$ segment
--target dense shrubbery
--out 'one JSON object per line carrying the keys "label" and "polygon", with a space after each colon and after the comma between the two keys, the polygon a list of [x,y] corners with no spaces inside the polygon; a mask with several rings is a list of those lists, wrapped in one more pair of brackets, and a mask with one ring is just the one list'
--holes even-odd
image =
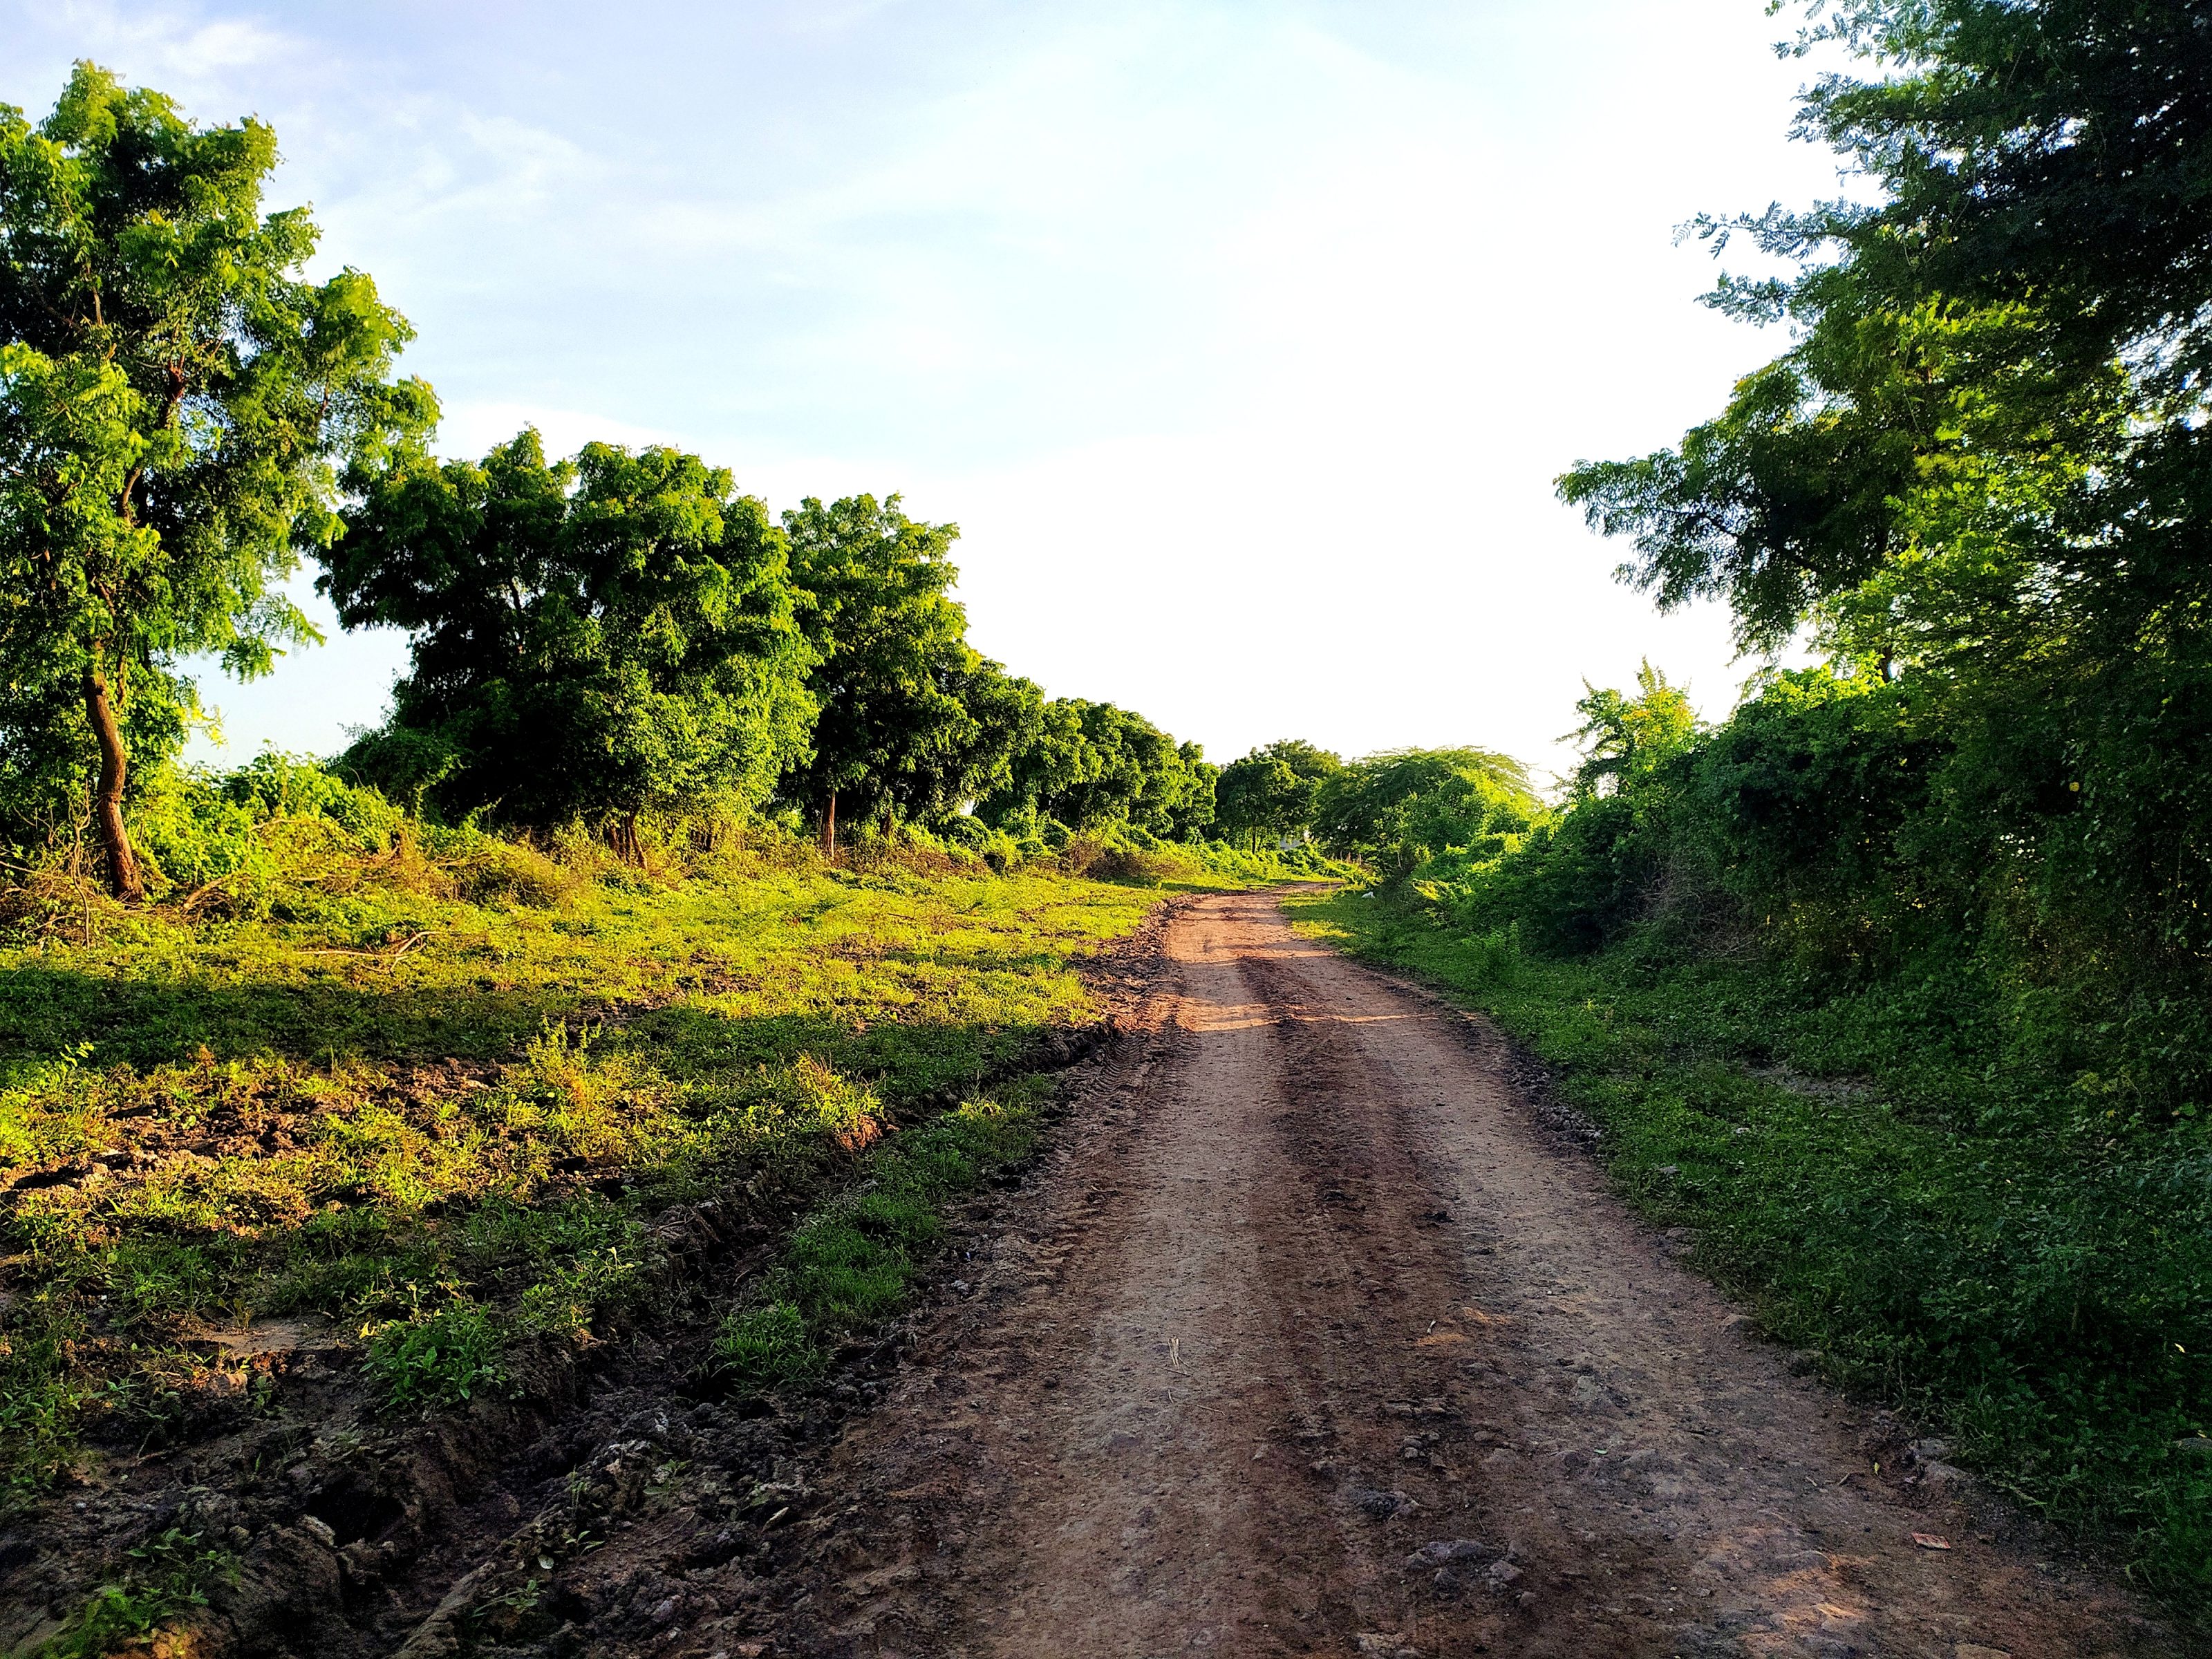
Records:
{"label": "dense shrubbery", "polygon": [[1728,602],[1747,647],[1769,647],[1808,628],[1828,666],[1763,676],[1726,722],[1701,732],[1663,680],[1584,702],[1590,752],[1566,809],[1518,848],[1453,882],[1453,901],[1476,927],[1518,919],[1533,944],[1586,950],[1639,928],[1681,942],[1761,947],[1836,989],[1935,980],[1988,1006],[2009,1042],[2057,1066],[2117,1123],[2186,1121],[2212,1103],[2212,222],[2202,211],[2212,25],[2197,6],[1863,1],[1820,15],[1810,35],[1886,65],[1883,79],[1828,78],[1806,94],[1802,126],[1863,167],[1875,199],[1704,227],[1798,262],[1792,277],[1721,283],[1711,302],[1732,314],[1792,325],[1796,342],[1673,450],[1576,467],[1559,484],[1596,527],[1634,541],[1624,575],[1671,605],[1705,594]]}

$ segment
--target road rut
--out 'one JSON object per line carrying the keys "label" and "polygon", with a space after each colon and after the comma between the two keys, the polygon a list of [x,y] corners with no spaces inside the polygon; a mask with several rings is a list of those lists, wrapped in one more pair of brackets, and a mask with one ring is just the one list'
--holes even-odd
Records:
{"label": "road rut", "polygon": [[1172,919],[1132,1039],[1054,1164],[933,1324],[891,1395],[852,1423],[816,1480],[842,1508],[813,1550],[807,1591],[775,1619],[765,1651],[868,1655],[1087,1656],[1337,1654],[2068,1656],[2179,1652],[2124,1591],[2037,1559],[2032,1534],[1872,1464],[1902,1433],[1801,1377],[1608,1192],[1595,1161],[1534,1110],[1510,1050],[1482,1024],[1294,935],[1265,895],[1196,900]]}

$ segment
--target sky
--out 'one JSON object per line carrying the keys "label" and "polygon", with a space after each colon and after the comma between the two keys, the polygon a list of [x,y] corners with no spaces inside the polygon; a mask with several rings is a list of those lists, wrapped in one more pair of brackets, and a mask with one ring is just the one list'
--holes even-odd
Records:
{"label": "sky", "polygon": [[[676,443],[707,456],[779,511],[807,496],[898,493],[913,516],[959,525],[960,589],[977,647],[1055,694],[1120,702],[1224,760],[1290,735],[1353,755],[1408,744],[1483,744],[1563,770],[1583,684],[1626,685],[1647,656],[1719,717],[1749,672],[1713,607],[1664,617],[1611,574],[1621,556],[1553,496],[1565,467],[1668,445],[1785,343],[1696,305],[1717,269],[1686,220],[1838,193],[1834,157],[1787,137],[1805,65],[1771,50],[1791,24],[1755,0],[725,0],[725,3],[121,3],[0,0],[0,100],[43,115],[79,57],[171,94],[200,120],[268,119],[283,153],[268,204],[311,204],[325,234],[317,270],[365,269],[419,331],[401,365],[437,388],[446,453],[476,455],[533,422],[558,452],[592,440]],[[251,686],[206,677],[231,763],[264,746],[327,754],[380,717],[406,651],[396,634],[342,635],[304,576],[295,586],[331,635]]]}

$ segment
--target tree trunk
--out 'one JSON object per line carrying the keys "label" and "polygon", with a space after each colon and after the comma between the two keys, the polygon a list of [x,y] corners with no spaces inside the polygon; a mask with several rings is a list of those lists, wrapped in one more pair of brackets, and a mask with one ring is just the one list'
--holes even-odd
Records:
{"label": "tree trunk", "polygon": [[821,850],[825,860],[834,866],[836,856],[836,792],[833,788],[828,795],[821,824]]}
{"label": "tree trunk", "polygon": [[111,890],[118,898],[134,903],[144,896],[143,884],[127,835],[121,805],[127,769],[125,750],[104,676],[96,668],[87,672],[82,684],[86,707],[100,753],[101,765],[93,799],[94,825],[106,854]]}

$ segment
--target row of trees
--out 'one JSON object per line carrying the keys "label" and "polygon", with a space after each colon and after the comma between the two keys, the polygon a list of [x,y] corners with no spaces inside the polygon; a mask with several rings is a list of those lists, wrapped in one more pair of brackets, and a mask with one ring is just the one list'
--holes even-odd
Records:
{"label": "row of trees", "polygon": [[1529,829],[1543,811],[1534,785],[1521,763],[1498,752],[1475,748],[1393,750],[1350,762],[1303,740],[1285,740],[1262,746],[1223,769],[1217,787],[1217,825],[1224,834],[1253,843],[1263,836],[1315,841],[1334,854],[1367,860],[1389,873],[1407,871],[1438,853],[1492,854]]}
{"label": "row of trees", "polygon": [[1199,749],[1110,704],[1052,699],[969,647],[950,555],[957,528],[908,519],[896,497],[805,501],[778,520],[722,470],[674,448],[591,444],[571,459],[549,459],[533,430],[469,463],[433,453],[439,406],[428,386],[392,372],[411,331],[357,270],[313,284],[303,274],[318,235],[305,210],[261,211],[276,140],[262,123],[200,128],[166,98],[82,64],[46,121],[0,106],[0,814],[17,843],[73,826],[87,803],[115,890],[133,898],[144,888],[125,815],[137,784],[172,759],[200,709],[186,664],[212,653],[245,678],[318,635],[282,588],[306,556],[344,626],[404,629],[411,653],[386,724],[353,744],[347,770],[442,814],[538,827],[586,817],[631,844],[644,811],[745,811],[774,801],[805,813],[833,849],[842,823],[945,824],[973,811],[1000,828],[1127,826],[1187,838],[1213,823],[1215,773]]}

